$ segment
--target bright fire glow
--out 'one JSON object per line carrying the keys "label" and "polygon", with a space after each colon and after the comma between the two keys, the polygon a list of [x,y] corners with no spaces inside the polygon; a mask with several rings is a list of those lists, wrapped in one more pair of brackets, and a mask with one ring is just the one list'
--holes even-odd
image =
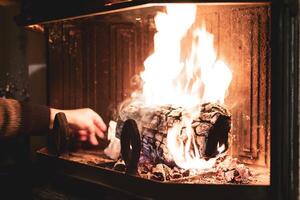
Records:
{"label": "bright fire glow", "polygon": [[221,146],[220,147],[218,142],[218,147],[217,151],[220,153],[222,153],[225,149],[225,145],[224,144]]}
{"label": "bright fire glow", "polygon": [[202,159],[200,159],[199,151],[195,141],[195,139],[192,128],[191,127],[191,121],[185,121],[184,125],[186,128],[186,134],[187,138],[185,138],[180,136],[180,132],[183,126],[179,124],[176,125],[168,132],[167,141],[168,148],[170,151],[176,164],[182,168],[187,169],[208,169],[213,167],[217,158],[212,158],[208,160]]}
{"label": "bright fire glow", "polygon": [[[215,158],[207,160],[200,159],[198,148],[195,142],[193,130],[191,127],[192,120],[195,115],[199,115],[199,106],[203,103],[207,102],[223,104],[226,92],[232,78],[232,73],[223,60],[218,59],[217,55],[214,48],[214,36],[207,31],[204,23],[200,26],[198,21],[196,24],[197,6],[189,4],[179,5],[168,5],[165,12],[158,12],[155,18],[155,23],[157,31],[154,38],[154,53],[147,58],[144,63],[145,70],[140,74],[143,81],[142,97],[146,106],[154,106],[169,105],[180,106],[189,111],[189,115],[184,116],[180,124],[176,124],[169,130],[167,138],[168,147],[177,165],[183,168],[190,169],[202,169],[211,168],[215,162]],[[181,138],[180,133],[181,128],[186,126],[186,132],[187,138]]]}

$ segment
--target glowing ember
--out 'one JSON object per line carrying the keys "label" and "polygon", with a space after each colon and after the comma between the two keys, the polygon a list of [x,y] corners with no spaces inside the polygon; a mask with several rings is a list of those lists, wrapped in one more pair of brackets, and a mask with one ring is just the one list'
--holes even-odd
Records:
{"label": "glowing ember", "polygon": [[[157,31],[154,38],[154,53],[147,58],[144,63],[145,70],[140,74],[143,81],[142,93],[136,92],[132,95],[133,99],[138,99],[146,107],[157,107],[167,105],[182,107],[188,114],[183,115],[181,121],[176,122],[172,128],[169,128],[167,138],[167,146],[175,162],[179,167],[187,169],[203,169],[210,168],[214,165],[216,158],[212,158],[207,161],[200,157],[198,148],[195,141],[194,133],[191,126],[193,121],[200,113],[199,109],[203,103],[209,102],[214,103],[223,104],[226,91],[231,82],[232,76],[231,72],[224,61],[218,59],[214,47],[214,36],[210,33],[206,31],[205,25],[200,26],[196,22],[197,6],[191,4],[179,5],[168,5],[165,12],[158,12],[155,18],[155,23]],[[185,128],[186,133],[184,138],[180,135],[182,128]],[[223,150],[219,147],[218,152],[223,152],[225,148],[223,145]]]}

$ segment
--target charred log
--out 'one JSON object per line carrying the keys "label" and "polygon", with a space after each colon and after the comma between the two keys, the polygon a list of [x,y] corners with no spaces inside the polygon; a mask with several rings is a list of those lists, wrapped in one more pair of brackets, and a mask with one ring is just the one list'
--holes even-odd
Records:
{"label": "charred log", "polygon": [[[123,112],[123,119],[117,122],[116,134],[120,139],[120,134],[125,120],[129,118],[134,119],[138,124],[141,135],[141,141],[142,145],[140,162],[162,163],[172,167],[176,166],[167,146],[167,137],[168,131],[176,124],[181,122],[184,113],[184,109],[180,107],[175,108],[170,106],[163,106],[165,107],[160,107],[154,110],[145,110],[134,107],[131,107]],[[192,125],[193,135],[195,138],[196,144],[199,152],[200,158],[208,159],[217,155],[218,151],[217,150],[218,146],[224,145],[226,151],[228,147],[228,136],[231,126],[231,115],[225,108],[217,104],[207,103],[201,105],[198,117],[193,120]],[[185,138],[186,136],[186,128],[182,127],[180,131],[180,137]]]}

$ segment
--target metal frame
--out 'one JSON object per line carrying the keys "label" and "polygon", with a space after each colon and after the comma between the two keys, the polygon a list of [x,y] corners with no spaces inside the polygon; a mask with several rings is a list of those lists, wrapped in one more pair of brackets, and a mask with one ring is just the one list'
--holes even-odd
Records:
{"label": "metal frame", "polygon": [[[298,195],[299,179],[299,165],[298,161],[299,155],[299,144],[298,105],[299,78],[298,74],[299,70],[299,41],[298,0],[272,0],[272,20],[271,47],[272,51],[271,68],[271,186],[210,185],[190,185],[151,183],[147,181],[105,170],[96,170],[93,168],[75,163],[71,164],[61,160],[53,158],[50,159],[40,155],[42,161],[49,161],[59,164],[57,170],[77,178],[97,183],[97,184],[119,190],[136,193],[139,196],[146,196],[149,194],[151,198],[173,197],[176,199],[192,192],[193,196],[198,194],[213,199],[239,199],[243,196],[244,199],[270,199],[274,200],[287,199],[297,199]],[[94,15],[110,12],[114,12],[120,9],[129,9],[133,6],[142,6],[148,3],[162,3],[167,1],[133,1],[114,4],[108,6],[102,5],[91,7],[87,6],[85,10],[73,14],[61,11],[66,11],[66,7],[62,6],[56,14],[48,16],[49,12],[42,16],[36,16],[24,13],[16,18],[18,25],[28,25],[36,23],[43,23],[55,20],[62,20],[70,18]],[[228,1],[221,1],[209,0],[204,3],[219,3]],[[200,2],[198,1],[174,1],[167,2]],[[72,4],[78,3],[80,1],[74,1]],[[70,4],[64,3],[65,6]]]}
{"label": "metal frame", "polygon": [[272,68],[271,87],[272,87],[271,102],[271,179],[273,195],[273,199],[297,199],[299,191],[298,169],[299,145],[298,104],[299,98],[298,94],[299,88],[299,79],[298,75],[299,65],[299,39],[298,2],[294,0],[288,1],[276,1],[272,2],[272,39],[271,43],[272,47]]}
{"label": "metal frame", "polygon": [[79,180],[93,184],[98,185],[98,187],[103,188],[111,189],[138,199],[193,199],[197,197],[213,199],[241,199],[241,197],[246,200],[255,200],[272,199],[270,188],[269,186],[260,186],[238,185],[234,184],[230,185],[204,184],[192,184],[170,183],[163,183],[158,181],[141,178],[130,174],[127,174],[113,170],[100,166],[94,166],[58,158],[45,153],[46,151],[43,150],[38,153],[39,163],[42,164],[42,168],[47,171],[55,171],[61,178]]}
{"label": "metal frame", "polygon": [[[15,20],[17,24],[23,26],[27,26],[37,24],[43,24],[57,21],[74,19],[116,12],[133,9],[146,6],[153,5],[169,3],[203,3],[207,4],[216,3],[220,4],[221,3],[248,3],[271,2],[267,0],[260,0],[262,1],[254,0],[241,0],[237,1],[217,0],[207,0],[203,1],[195,0],[170,0],[166,1],[162,0],[132,0],[119,3],[113,3],[107,4],[98,2],[97,4],[92,4],[87,1],[83,2],[80,0],[73,0],[72,4],[64,2],[48,1],[44,1],[43,6],[39,5],[37,6],[33,5],[31,11],[27,11],[23,9],[21,9],[20,15],[16,16]],[[71,7],[81,7],[76,12],[72,11]],[[52,9],[56,9],[54,13]],[[26,8],[26,5],[21,6]]]}

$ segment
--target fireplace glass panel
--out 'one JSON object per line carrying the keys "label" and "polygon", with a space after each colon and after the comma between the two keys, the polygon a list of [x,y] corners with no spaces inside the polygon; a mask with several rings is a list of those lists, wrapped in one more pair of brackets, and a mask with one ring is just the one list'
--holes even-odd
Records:
{"label": "fireplace glass panel", "polygon": [[[270,43],[270,26],[271,16],[269,3],[197,3],[195,19],[180,41],[180,60],[185,61],[186,57],[191,54],[193,44],[194,30],[201,27],[205,27],[206,32],[213,36],[213,46],[216,58],[222,60],[230,70],[232,78],[226,93],[223,104],[230,113],[231,117],[231,127],[228,137],[228,148],[225,153],[227,157],[222,162],[227,162],[235,166],[231,168],[227,164],[221,174],[222,181],[219,182],[216,173],[210,178],[194,179],[190,182],[200,183],[240,183],[260,185],[270,185],[270,71],[271,67],[270,58],[271,54]],[[146,5],[123,9],[91,16],[48,23],[46,25],[48,38],[49,84],[49,102],[52,107],[63,108],[90,107],[99,113],[107,124],[118,117],[120,104],[131,97],[132,93],[141,87],[142,82],[139,74],[144,71],[144,61],[155,52],[154,36],[158,32],[155,17],[158,12],[166,13],[166,7],[170,4],[146,4]],[[213,75],[212,79],[216,81],[224,76],[221,72],[221,76]],[[246,182],[239,182],[237,176],[247,179]],[[178,33],[172,29],[168,34],[172,36]],[[210,48],[206,47],[204,52],[208,52]],[[244,177],[239,173],[248,173]],[[188,4],[175,4],[183,6]],[[241,171],[236,169],[240,167]]]}

